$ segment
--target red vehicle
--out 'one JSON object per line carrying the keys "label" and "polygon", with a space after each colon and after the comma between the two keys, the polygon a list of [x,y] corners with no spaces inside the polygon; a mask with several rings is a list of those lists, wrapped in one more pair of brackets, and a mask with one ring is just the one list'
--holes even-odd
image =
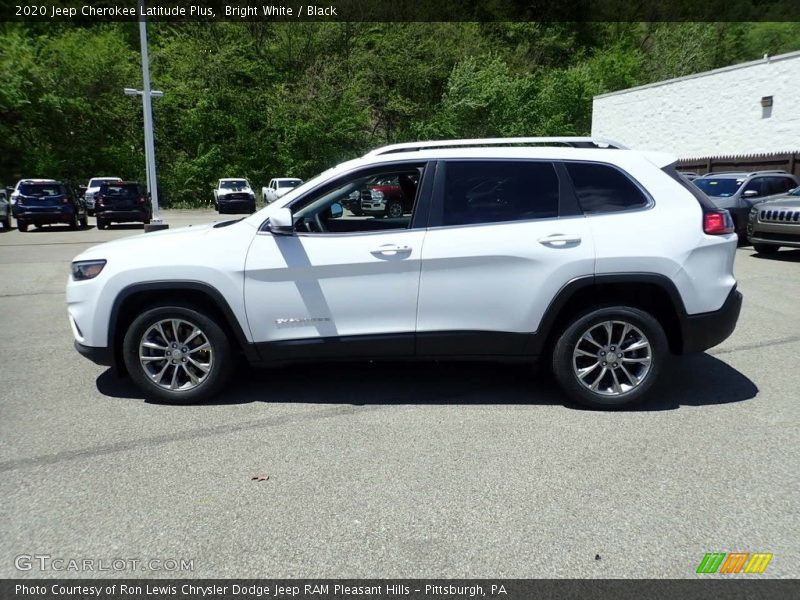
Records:
{"label": "red vehicle", "polygon": [[379,180],[362,190],[356,202],[352,202],[348,207],[355,215],[367,214],[385,216],[391,218],[398,218],[411,212],[416,194],[417,179],[407,175],[401,175],[390,178]]}

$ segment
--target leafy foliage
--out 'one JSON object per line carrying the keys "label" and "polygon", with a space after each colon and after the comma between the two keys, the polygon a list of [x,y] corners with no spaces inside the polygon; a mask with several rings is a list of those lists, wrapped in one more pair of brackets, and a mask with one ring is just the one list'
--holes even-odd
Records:
{"label": "leafy foliage", "polygon": [[[160,194],[167,205],[207,205],[217,178],[242,175],[258,186],[277,176],[307,177],[380,144],[417,139],[501,135],[584,135],[590,131],[592,96],[800,48],[800,24],[796,23],[362,23],[154,23],[149,28],[152,84],[166,95],[153,101]],[[0,177],[8,184],[21,177],[59,177],[80,184],[99,174],[144,180],[141,102],[122,94],[122,88],[141,86],[141,70],[136,23],[119,23],[83,26],[0,23],[0,153]]]}

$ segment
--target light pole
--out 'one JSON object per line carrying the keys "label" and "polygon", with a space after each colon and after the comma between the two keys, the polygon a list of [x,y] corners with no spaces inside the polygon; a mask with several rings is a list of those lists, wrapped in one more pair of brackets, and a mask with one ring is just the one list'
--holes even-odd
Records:
{"label": "light pole", "polygon": [[[132,88],[124,88],[124,94],[131,96],[142,96],[143,102],[147,186],[150,193],[152,205],[152,216],[151,223],[145,226],[145,232],[169,228],[160,218],[155,160],[152,112],[152,97],[161,97],[165,94],[161,91],[151,90],[149,72],[149,65],[146,22],[144,17],[140,17],[139,23],[143,78],[143,91]],[[139,0],[140,16],[144,13],[142,9],[144,5],[144,0]]]}

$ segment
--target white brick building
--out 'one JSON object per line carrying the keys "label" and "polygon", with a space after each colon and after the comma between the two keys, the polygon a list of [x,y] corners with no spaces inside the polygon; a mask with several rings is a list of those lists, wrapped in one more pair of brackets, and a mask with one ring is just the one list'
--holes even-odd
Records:
{"label": "white brick building", "polygon": [[800,51],[772,57],[602,95],[595,97],[593,103],[592,135],[615,139],[632,148],[665,151],[684,159],[781,153],[795,153],[800,150]]}

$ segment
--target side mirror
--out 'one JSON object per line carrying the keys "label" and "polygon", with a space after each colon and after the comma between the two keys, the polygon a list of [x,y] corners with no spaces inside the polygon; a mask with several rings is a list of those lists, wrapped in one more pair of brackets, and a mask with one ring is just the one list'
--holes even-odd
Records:
{"label": "side mirror", "polygon": [[758,197],[760,193],[756,190],[746,190],[745,192],[744,190],[742,197],[745,198],[751,198]]}
{"label": "side mirror", "polygon": [[329,218],[333,219],[337,219],[343,217],[343,208],[340,203],[336,202],[331,205],[329,210],[330,214]]}
{"label": "side mirror", "polygon": [[275,211],[270,215],[269,222],[269,229],[271,233],[278,235],[294,235],[294,224],[291,209],[287,208],[282,208]]}

